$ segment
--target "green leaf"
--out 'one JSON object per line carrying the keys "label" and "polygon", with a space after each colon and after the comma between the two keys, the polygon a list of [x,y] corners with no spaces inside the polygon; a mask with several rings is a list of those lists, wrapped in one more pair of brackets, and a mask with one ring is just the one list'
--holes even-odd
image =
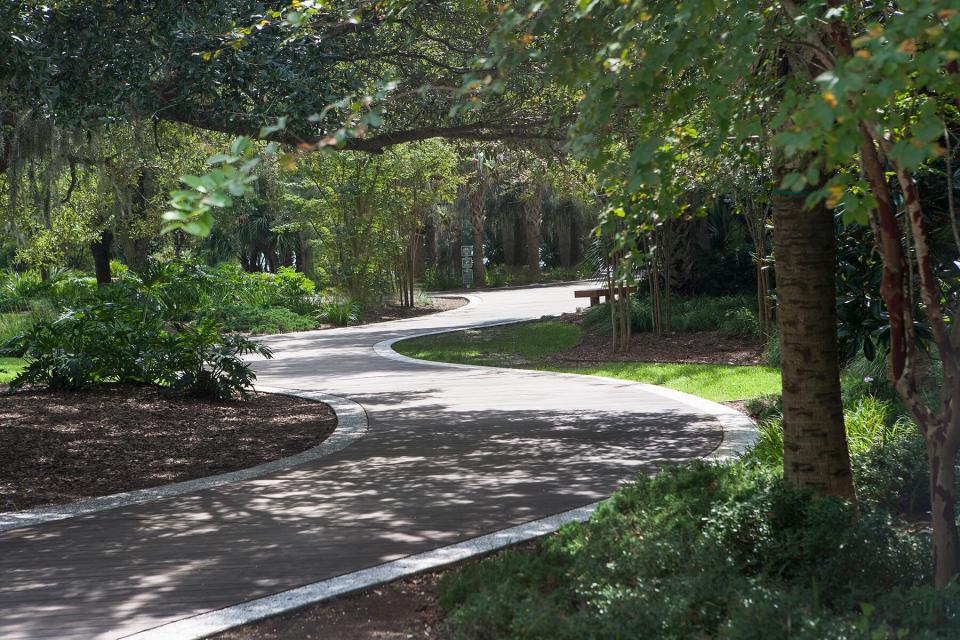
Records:
{"label": "green leaf", "polygon": [[233,201],[231,197],[225,193],[221,192],[212,192],[204,199],[204,203],[214,206],[226,208],[233,206]]}
{"label": "green leaf", "polygon": [[212,156],[206,160],[206,164],[209,166],[220,164],[229,163],[235,162],[238,159],[234,156],[220,153]]}
{"label": "green leaf", "polygon": [[235,156],[241,156],[247,153],[251,149],[251,139],[245,136],[241,136],[234,139],[231,145],[231,153]]}
{"label": "green leaf", "polygon": [[281,116],[274,125],[266,126],[260,129],[259,137],[265,138],[274,133],[285,129],[288,121],[288,116]]}

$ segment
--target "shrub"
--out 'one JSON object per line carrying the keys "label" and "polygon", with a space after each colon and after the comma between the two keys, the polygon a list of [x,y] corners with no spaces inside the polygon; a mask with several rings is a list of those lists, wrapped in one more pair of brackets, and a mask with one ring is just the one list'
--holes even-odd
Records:
{"label": "shrub", "polygon": [[462,283],[458,276],[446,270],[434,266],[426,269],[421,280],[422,287],[426,290],[431,291],[437,291],[451,289],[456,289],[462,287]]}
{"label": "shrub", "polygon": [[312,318],[298,314],[284,307],[256,307],[239,306],[226,308],[220,315],[226,328],[235,331],[244,331],[255,335],[272,334],[309,330],[316,327],[316,321]]}
{"label": "shrub", "polygon": [[160,334],[155,353],[159,358],[154,373],[165,385],[193,396],[226,399],[246,395],[256,377],[249,364],[242,359],[243,355],[254,354],[269,358],[273,353],[266,347],[237,335],[221,335],[220,327],[215,322],[206,321],[195,324],[182,324],[177,326],[175,331]]}
{"label": "shrub", "polygon": [[[439,603],[448,611],[447,629],[454,638],[676,638],[699,637],[744,638],[793,637],[820,638],[822,633],[887,625],[887,618],[879,608],[865,616],[856,610],[862,602],[883,601],[894,593],[911,593],[927,578],[925,541],[899,535],[882,512],[865,511],[858,516],[847,503],[800,491],[767,470],[734,464],[716,465],[695,463],[662,471],[652,478],[640,477],[602,504],[588,523],[569,525],[538,543],[536,554],[508,551],[443,578]],[[957,607],[940,602],[941,609],[951,609],[955,625]]]}
{"label": "shrub", "polygon": [[782,413],[782,396],[779,394],[769,394],[750,399],[745,402],[745,409],[748,415],[752,418],[759,421],[764,421],[773,418]]}
{"label": "shrub", "polygon": [[490,287],[497,287],[508,286],[514,283],[515,279],[515,275],[506,267],[502,265],[493,265],[484,270],[484,276],[485,284]]}
{"label": "shrub", "polygon": [[240,356],[256,352],[268,358],[271,354],[268,349],[238,336],[221,336],[221,326],[209,319],[198,324],[180,323],[167,326],[152,309],[126,289],[110,287],[105,299],[66,312],[54,321],[38,321],[24,333],[8,340],[0,350],[0,356],[27,359],[27,367],[11,382],[11,390],[27,384],[41,384],[52,388],[74,390],[104,383],[128,383],[165,386],[198,395],[226,398],[245,391],[256,377]]}
{"label": "shrub", "polygon": [[318,319],[322,322],[330,323],[336,326],[347,326],[359,323],[361,318],[361,306],[359,302],[347,296],[336,296],[322,300],[320,306],[320,310],[318,314]]}
{"label": "shrub", "polygon": [[771,335],[767,340],[764,351],[764,358],[769,366],[780,367],[782,358],[781,347],[777,332],[774,330]]}
{"label": "shrub", "polygon": [[758,337],[761,333],[760,324],[755,312],[751,309],[744,307],[727,311],[719,324],[719,331],[722,335],[731,336]]}
{"label": "shrub", "polygon": [[[709,331],[717,330],[725,335],[748,336],[758,336],[760,332],[759,324],[748,298],[740,296],[702,297],[686,298],[675,294],[672,298],[672,329],[680,332]],[[631,318],[633,330],[639,332],[651,331],[653,327],[652,320],[652,307],[649,297],[636,295],[631,297]],[[607,333],[610,329],[610,314],[608,305],[604,303],[588,310],[585,315],[585,325]],[[666,313],[662,306],[662,313]]]}
{"label": "shrub", "polygon": [[306,275],[288,267],[282,267],[274,274],[256,274],[264,282],[266,291],[266,306],[283,306],[296,314],[307,315],[316,311],[316,305],[312,297],[315,290],[315,285]]}
{"label": "shrub", "polygon": [[926,445],[921,435],[915,431],[893,433],[870,448],[852,455],[851,462],[860,500],[911,518],[921,517],[930,511],[929,471],[927,461]]}
{"label": "shrub", "polygon": [[26,384],[43,384],[52,388],[74,390],[109,381],[146,384],[152,383],[152,372],[148,362],[151,358],[150,347],[154,345],[161,330],[160,323],[152,316],[143,317],[131,306],[104,301],[96,304],[68,311],[52,322],[38,322],[21,335],[11,338],[0,351],[0,356],[27,358],[28,366],[11,382],[11,388],[16,389]]}
{"label": "shrub", "polygon": [[7,312],[26,311],[29,307],[29,300],[43,290],[44,286],[38,272],[34,271],[21,272],[9,271],[0,274],[0,312]]}

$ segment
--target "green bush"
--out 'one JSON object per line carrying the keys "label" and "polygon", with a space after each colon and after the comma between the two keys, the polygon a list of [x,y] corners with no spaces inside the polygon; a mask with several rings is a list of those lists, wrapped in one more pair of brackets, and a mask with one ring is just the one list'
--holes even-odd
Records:
{"label": "green bush", "polygon": [[462,282],[458,276],[446,270],[434,266],[426,269],[421,279],[421,284],[424,289],[428,291],[439,291],[451,289],[457,289],[462,287]]}
{"label": "green bush", "polygon": [[[719,331],[725,335],[748,336],[759,336],[760,332],[759,324],[750,299],[743,296],[699,297],[685,297],[674,295],[672,299],[672,329],[681,332],[708,331]],[[636,295],[631,297],[631,318],[633,330],[639,332],[651,331],[653,327],[652,320],[652,307],[649,297]],[[610,315],[608,303],[603,303],[590,309],[586,312],[584,321],[587,326],[603,332],[610,332]],[[666,321],[665,302],[662,302],[661,310]]]}
{"label": "green bush", "polygon": [[26,311],[29,307],[29,301],[41,292],[45,288],[37,271],[20,272],[8,271],[0,273],[0,312],[9,312]]}
{"label": "green bush", "polygon": [[316,328],[317,322],[312,318],[298,314],[285,307],[255,307],[237,306],[224,309],[220,315],[227,330],[246,332],[256,335],[273,334],[310,330]]}
{"label": "green bush", "polygon": [[[865,511],[858,516],[846,502],[819,498],[795,488],[767,470],[734,464],[695,463],[662,471],[654,477],[640,477],[601,505],[588,523],[568,525],[557,534],[538,541],[535,554],[512,550],[470,565],[442,579],[440,604],[447,612],[448,633],[452,638],[721,638],[823,637],[818,633],[855,629],[864,625],[862,603],[890,598],[893,593],[911,593],[928,578],[926,541],[900,535],[883,512]],[[905,622],[906,607],[895,615],[879,611],[866,622],[872,626]],[[955,606],[946,622],[952,630],[960,627]],[[913,620],[911,631],[927,624]]]}
{"label": "green bush", "polygon": [[506,267],[502,265],[493,265],[484,270],[484,276],[485,284],[489,287],[496,287],[509,286],[515,282],[515,274]]}
{"label": "green bush", "polygon": [[193,396],[229,399],[239,396],[244,397],[251,388],[256,377],[249,364],[242,359],[243,355],[256,354],[266,357],[273,356],[269,348],[237,335],[222,335],[221,327],[209,320],[193,324],[179,324],[174,331],[160,333],[156,345],[153,349],[158,365],[151,373],[166,386]]}
{"label": "green bush", "polygon": [[360,322],[362,310],[359,302],[347,296],[335,296],[324,299],[320,304],[320,309],[318,315],[318,320],[337,326],[347,326],[354,325]]}
{"label": "green bush", "polygon": [[745,405],[746,413],[752,418],[758,421],[763,421],[774,418],[782,413],[782,396],[779,394],[769,394],[746,400]]}
{"label": "green bush", "polygon": [[719,331],[721,335],[728,336],[758,337],[761,333],[760,323],[754,311],[745,307],[727,311],[719,324]]}
{"label": "green bush", "polygon": [[776,331],[773,331],[771,336],[767,339],[764,351],[764,358],[769,366],[780,367],[782,358],[781,347],[778,335]]}
{"label": "green bush", "polygon": [[238,336],[222,336],[222,327],[210,319],[196,323],[165,323],[150,305],[129,290],[111,287],[102,298],[85,306],[69,310],[56,320],[36,322],[23,334],[10,338],[0,349],[0,356],[26,359],[27,365],[10,384],[14,390],[28,384],[44,385],[51,388],[75,390],[105,383],[127,383],[164,386],[195,395],[228,398],[249,388],[255,376],[241,356],[254,352],[269,358],[269,349]]}

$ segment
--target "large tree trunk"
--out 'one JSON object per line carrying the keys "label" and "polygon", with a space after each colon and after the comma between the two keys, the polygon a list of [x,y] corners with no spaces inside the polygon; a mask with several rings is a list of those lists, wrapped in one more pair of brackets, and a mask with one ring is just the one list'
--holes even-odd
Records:
{"label": "large tree trunk", "polygon": [[529,200],[525,203],[524,212],[527,252],[527,267],[532,271],[540,271],[540,238],[543,213],[543,202],[546,190],[546,183],[538,182],[535,186],[534,191]]}
{"label": "large tree trunk", "polygon": [[424,259],[425,267],[436,267],[438,263],[437,235],[436,223],[432,217],[428,217],[425,224],[424,235]]}
{"label": "large tree trunk", "polygon": [[793,484],[815,490],[818,494],[851,498],[855,496],[845,430],[841,396],[835,301],[835,275],[836,245],[833,214],[821,204],[810,210],[804,207],[806,195],[775,192],[772,197],[775,254],[778,271],[778,328],[782,351],[784,442],[784,475]]}
{"label": "large tree trunk", "polygon": [[90,249],[93,257],[97,284],[101,286],[110,284],[112,280],[110,261],[111,248],[113,239],[113,234],[109,231],[103,231],[99,238],[90,243]]}
{"label": "large tree trunk", "polygon": [[504,260],[504,264],[509,267],[515,266],[517,261],[515,226],[515,217],[512,213],[510,207],[505,206],[501,208],[500,215],[501,241]]}
{"label": "large tree trunk", "polygon": [[579,215],[575,215],[571,221],[569,232],[570,232],[571,260],[571,265],[578,265],[583,259],[583,247],[584,239],[580,229],[581,225]]}
{"label": "large tree trunk", "polygon": [[540,246],[540,225],[538,221],[528,218],[526,222],[527,266],[531,271],[539,271],[540,265],[540,256],[539,252]]}
{"label": "large tree trunk", "polygon": [[574,212],[571,211],[573,205],[568,201],[563,206],[559,213],[556,228],[558,251],[558,260],[561,267],[569,267],[573,264],[572,247],[571,219]]}
{"label": "large tree trunk", "polygon": [[141,167],[138,179],[137,185],[131,189],[129,218],[126,222],[118,231],[118,243],[122,252],[125,263],[135,272],[142,272],[147,266],[151,241],[151,237],[145,233],[144,226],[149,227],[148,218],[150,214],[149,207],[149,201],[154,191],[154,183],[152,171],[145,167]]}

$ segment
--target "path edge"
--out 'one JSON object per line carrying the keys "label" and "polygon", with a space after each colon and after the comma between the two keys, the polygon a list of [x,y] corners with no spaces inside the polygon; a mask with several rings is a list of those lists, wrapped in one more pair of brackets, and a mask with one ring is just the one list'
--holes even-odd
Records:
{"label": "path edge", "polygon": [[332,454],[349,446],[367,433],[368,421],[365,410],[357,403],[342,397],[319,392],[258,385],[254,389],[259,392],[290,396],[325,403],[335,412],[337,421],[334,431],[321,443],[300,453],[239,470],[163,485],[80,500],[65,504],[0,513],[0,533],[37,525],[170,498],[259,477],[270,473],[287,470]]}

